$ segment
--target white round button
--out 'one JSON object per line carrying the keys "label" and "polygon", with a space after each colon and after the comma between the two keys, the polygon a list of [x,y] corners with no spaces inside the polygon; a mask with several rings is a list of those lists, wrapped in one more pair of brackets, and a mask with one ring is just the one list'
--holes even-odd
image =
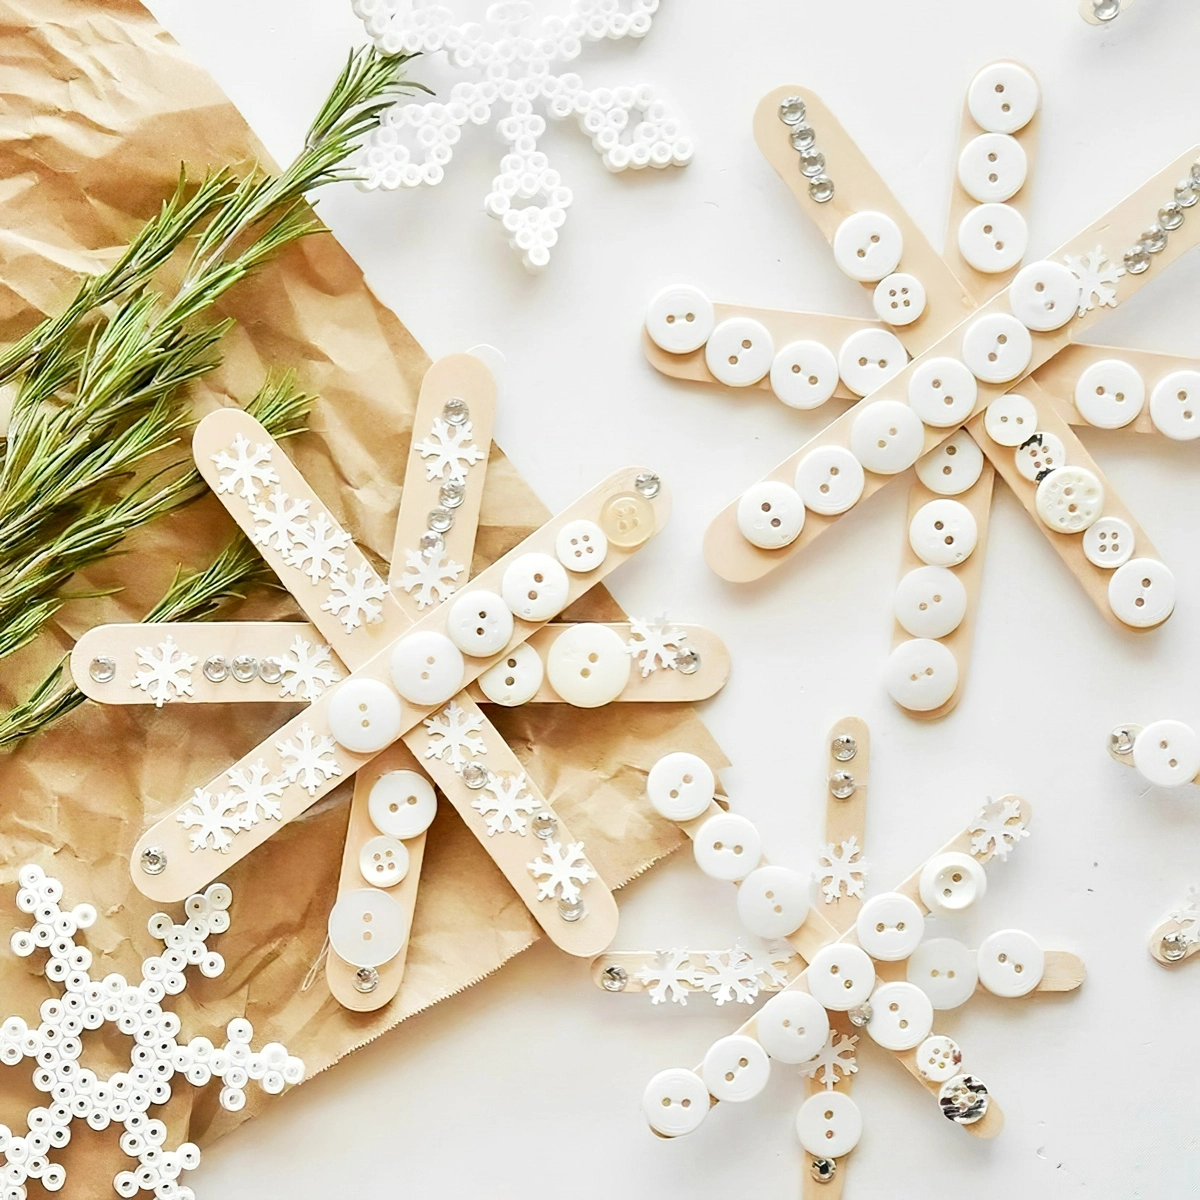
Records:
{"label": "white round button", "polygon": [[942,1035],[934,1035],[923,1041],[917,1049],[916,1066],[921,1077],[932,1082],[942,1083],[959,1074],[961,1069],[962,1053],[957,1044],[950,1038]]}
{"label": "white round button", "polygon": [[907,710],[917,712],[930,711],[939,707],[951,698],[958,685],[958,664],[952,652],[940,642],[923,638],[917,638],[902,643],[895,648],[889,657],[885,674],[885,685],[889,695],[896,703]]}
{"label": "white round button", "polygon": [[708,1091],[702,1080],[692,1071],[682,1068],[671,1068],[656,1075],[649,1081],[643,1095],[642,1106],[647,1122],[654,1131],[666,1137],[682,1136],[692,1132],[702,1123],[710,1108],[710,1099]]}
{"label": "white round button", "polygon": [[1129,560],[1135,547],[1135,537],[1131,526],[1119,517],[1101,517],[1085,531],[1082,541],[1084,555],[1092,564],[1105,569],[1115,569]]}
{"label": "white round button", "polygon": [[1105,491],[1100,479],[1091,470],[1076,466],[1065,466],[1051,472],[1038,484],[1035,499],[1038,516],[1047,527],[1057,532],[1068,534],[1081,533],[1099,518],[1103,510]]}
{"label": "white round button", "polygon": [[901,893],[891,892],[874,896],[863,905],[856,919],[856,930],[861,946],[871,957],[880,961],[900,961],[908,957],[919,944],[924,932],[924,916],[914,901]]}
{"label": "white round button", "polygon": [[866,951],[857,946],[844,943],[834,943],[823,947],[811,959],[806,976],[810,993],[826,1009],[832,1011],[847,1011],[865,1002],[875,987],[875,969]]}
{"label": "white round button", "polygon": [[1078,278],[1064,265],[1046,259],[1026,266],[1014,278],[1007,292],[1012,314],[1031,330],[1045,332],[1060,329],[1077,314],[1081,288]]}
{"label": "white round button", "polygon": [[907,273],[894,273],[881,280],[877,285],[873,294],[873,306],[878,317],[884,322],[897,327],[907,326],[917,320],[924,312],[927,301],[925,288],[917,278]]}
{"label": "white round button", "polygon": [[465,672],[465,663],[461,652],[446,635],[432,631],[420,631],[404,637],[395,645],[391,655],[390,667],[393,684],[402,697],[415,705],[430,706],[443,703],[460,690]]}
{"label": "white round button", "polygon": [[1172,572],[1160,561],[1138,557],[1129,561],[1115,571],[1109,580],[1108,597],[1110,607],[1119,620],[1134,628],[1147,628],[1159,624],[1170,616],[1174,608],[1176,595],[1176,582]]}
{"label": "white round button", "polygon": [[959,501],[943,498],[923,504],[913,516],[909,528],[909,539],[912,549],[923,562],[935,566],[955,566],[966,560],[974,550],[977,543],[977,524],[971,511]]}
{"label": "white round button", "polygon": [[956,1008],[967,1002],[974,993],[978,979],[978,972],[975,953],[959,941],[948,938],[934,938],[921,943],[910,957],[905,968],[908,982],[920,988],[929,998],[935,1010],[944,1011]]}
{"label": "white round button", "polygon": [[649,304],[645,323],[648,334],[653,342],[667,352],[680,354],[692,352],[703,346],[714,329],[715,321],[713,305],[705,295],[696,288],[684,285],[677,285],[662,289]]}
{"label": "white round button", "polygon": [[1025,372],[1030,363],[1032,354],[1032,340],[1028,329],[1015,317],[1002,313],[991,313],[977,319],[967,328],[962,345],[963,360],[979,380],[989,383],[1004,383],[1015,379]]}
{"label": "white round button", "polygon": [[979,980],[988,991],[997,996],[1014,998],[1026,995],[1038,986],[1044,974],[1044,952],[1030,935],[1022,931],[1010,929],[993,932],[980,946],[977,957]]}
{"label": "white round button", "polygon": [[996,444],[1014,448],[1023,444],[1037,431],[1037,412],[1035,406],[1026,397],[1013,393],[1008,393],[991,402],[985,412],[984,426],[987,434]]}
{"label": "white round button", "polygon": [[925,428],[919,416],[907,405],[895,400],[880,400],[862,409],[852,423],[850,435],[850,449],[864,468],[878,474],[893,475],[913,465],[924,450]]}
{"label": "white round button", "polygon": [[1172,787],[1191,782],[1200,770],[1200,739],[1188,725],[1172,720],[1164,720],[1152,724],[1143,729],[1134,742],[1132,755],[1135,768],[1151,784],[1162,787]]}
{"label": "white round button", "polygon": [[739,531],[751,544],[763,549],[777,549],[788,545],[798,537],[804,525],[805,507],[798,493],[786,484],[768,479],[753,485],[742,495],[737,508],[737,520]]}
{"label": "white round button", "polygon": [[836,515],[849,510],[861,497],[866,483],[862,466],[848,448],[834,445],[816,447],[803,457],[796,470],[795,487],[807,509],[821,515]]}
{"label": "white round button", "polygon": [[941,495],[950,496],[958,495],[972,487],[979,480],[983,467],[983,453],[971,435],[964,430],[959,430],[931,451],[921,457],[916,464],[916,473],[921,482],[930,490]]}
{"label": "white round button", "polygon": [[558,532],[555,544],[555,554],[561,564],[572,573],[587,573],[599,567],[606,559],[608,547],[607,537],[596,523],[585,519],[570,521]]}
{"label": "white round button", "polygon": [[705,813],[713,799],[716,783],[714,773],[705,761],[697,755],[686,752],[675,752],[660,758],[650,770],[647,780],[647,795],[654,809],[666,819],[678,822],[691,820]]}
{"label": "white round button", "polygon": [[563,566],[554,558],[546,554],[532,552],[521,555],[506,568],[502,579],[501,594],[505,603],[515,616],[530,622],[546,621],[561,612],[567,604],[569,596],[569,581]]}
{"label": "white round button", "polygon": [[1200,372],[1192,370],[1182,370],[1166,376],[1153,389],[1150,400],[1150,417],[1156,429],[1165,436],[1173,440],[1188,441],[1200,436]]}
{"label": "white round button", "polygon": [[631,659],[621,638],[614,630],[600,624],[574,624],[554,639],[547,654],[546,671],[549,682],[559,696],[568,703],[581,708],[599,707],[616,699],[628,683],[631,665]]}
{"label": "white round button", "polygon": [[1086,422],[1099,428],[1112,429],[1125,427],[1138,416],[1145,404],[1145,385],[1138,371],[1130,363],[1116,359],[1105,359],[1092,364],[1082,372],[1077,381],[1074,393],[1075,406]]}
{"label": "white round button", "polygon": [[756,827],[745,817],[731,813],[723,813],[710,818],[700,827],[693,840],[694,857],[700,869],[712,878],[728,881],[742,880],[757,868],[762,856],[761,839]]}
{"label": "white round button", "polygon": [[409,871],[409,852],[402,842],[388,836],[381,835],[370,839],[362,846],[359,856],[359,871],[366,882],[376,887],[389,888],[401,882]]}
{"label": "white round button", "polygon": [[331,949],[347,964],[357,967],[378,967],[394,958],[403,946],[410,930],[406,911],[390,893],[372,887],[344,892],[340,895],[329,915],[328,932]]}
{"label": "white round button", "polygon": [[391,744],[399,735],[401,727],[401,703],[394,691],[381,682],[370,679],[349,679],[336,687],[331,696],[327,712],[329,731],[339,744],[353,753],[364,754],[374,753]]}
{"label": "white round button", "polygon": [[889,982],[878,986],[870,998],[872,1014],[866,1028],[873,1041],[888,1050],[901,1051],[914,1048],[930,1034],[933,1026],[933,1008],[929,999],[923,991],[908,982]]}
{"label": "white round button", "polygon": [[957,628],[965,617],[967,605],[966,590],[959,577],[945,567],[925,566],[910,571],[901,580],[895,593],[894,610],[897,621],[911,637],[938,639],[946,636]]}
{"label": "white round button", "polygon": [[751,318],[733,317],[721,322],[712,332],[705,347],[705,357],[708,368],[716,379],[727,386],[740,387],[753,385],[763,378],[770,370],[775,353],[773,339],[765,326]]}
{"label": "white round button", "polygon": [[1028,167],[1026,153],[1018,141],[1009,135],[997,133],[984,133],[971,140],[963,149],[958,164],[958,178],[963,188],[972,199],[980,203],[1006,201],[1018,192],[1025,183]]}
{"label": "white round button", "polygon": [[832,245],[835,261],[840,269],[850,278],[860,282],[877,282],[895,271],[903,252],[903,238],[899,227],[891,217],[878,212],[866,211],[850,215],[843,220],[834,234]]}
{"label": "white round button", "polygon": [[1017,266],[1023,257],[1028,246],[1028,228],[1024,217],[1018,210],[1007,204],[988,203],[978,205],[967,212],[961,220],[957,234],[959,250],[964,260],[978,272],[988,274],[1004,273]]}
{"label": "white round button", "polygon": [[1038,83],[1031,73],[1015,63],[998,62],[981,69],[969,86],[967,101],[971,116],[980,127],[990,132],[1010,134],[1022,129],[1036,113],[1040,100]]}
{"label": "white round button", "polygon": [[770,1061],[762,1046],[754,1038],[735,1034],[720,1039],[711,1045],[704,1057],[701,1069],[701,1077],[709,1092],[720,1101],[746,1102],[759,1094],[767,1083],[770,1073]]}
{"label": "white round button", "polygon": [[797,1112],[796,1123],[797,1136],[804,1150],[815,1157],[838,1159],[852,1151],[860,1141],[862,1133],[862,1117],[858,1106],[848,1094],[827,1089],[809,1097]]}
{"label": "white round button", "polygon": [[526,642],[510,651],[502,660],[482,674],[478,680],[482,692],[489,701],[507,707],[519,706],[531,700],[541,686],[544,676],[544,665],[536,650]]}
{"label": "white round button", "polygon": [[838,365],[840,376],[850,390],[861,397],[874,391],[903,370],[909,360],[902,344],[895,335],[883,330],[866,328],[849,335],[839,348]]}
{"label": "white round button", "polygon": [[830,1028],[826,1010],[810,993],[794,990],[787,990],[775,996],[766,1003],[755,1018],[756,1033],[759,1042],[771,1058],[789,1064],[803,1063],[814,1057],[826,1044]]}
{"label": "white round button", "polygon": [[513,630],[513,615],[500,596],[491,591],[477,590],[463,593],[452,601],[447,616],[447,632],[454,644],[466,654],[476,657],[488,657],[502,650],[511,638]]}
{"label": "white round button", "polygon": [[368,799],[368,814],[373,825],[382,834],[398,840],[409,839],[427,831],[436,815],[437,803],[433,787],[424,776],[409,770],[397,770],[384,773],[371,788]]}
{"label": "white round button", "polygon": [[925,424],[937,427],[949,427],[959,425],[972,413],[977,397],[978,389],[976,378],[961,361],[946,356],[921,362],[913,371],[908,381],[908,399],[910,407]]}
{"label": "white round button", "polygon": [[784,938],[800,927],[807,915],[811,898],[810,880],[787,867],[768,865],[756,869],[742,881],[737,894],[737,909],[743,925],[753,934],[764,939]]}
{"label": "white round button", "polygon": [[1031,482],[1036,482],[1047,473],[1065,466],[1065,447],[1061,439],[1055,434],[1043,431],[1037,431],[1015,451],[1015,463],[1019,474]]}
{"label": "white round button", "polygon": [[816,408],[823,404],[833,395],[838,383],[838,366],[833,352],[822,343],[811,340],[797,340],[786,345],[776,354],[771,366],[770,377],[771,388],[777,398],[791,408],[804,410]]}
{"label": "white round button", "polygon": [[922,901],[934,916],[944,916],[963,911],[986,894],[987,878],[983,866],[972,856],[959,852],[948,852],[934,857],[924,866],[919,879],[919,891]]}

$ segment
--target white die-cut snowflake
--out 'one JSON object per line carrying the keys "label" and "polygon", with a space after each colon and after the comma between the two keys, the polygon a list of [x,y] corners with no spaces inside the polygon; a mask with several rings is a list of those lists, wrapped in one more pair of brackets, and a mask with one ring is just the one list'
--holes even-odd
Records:
{"label": "white die-cut snowflake", "polygon": [[257,500],[260,488],[279,482],[278,476],[271,464],[271,450],[269,445],[259,444],[252,449],[248,438],[240,432],[235,434],[231,453],[225,449],[211,456],[219,472],[217,492],[239,494],[250,504]]}
{"label": "white die-cut snowflake", "polygon": [[670,625],[665,614],[656,618],[646,619],[632,618],[630,624],[631,639],[626,643],[626,650],[640,665],[641,676],[645,678],[660,667],[671,669],[676,668],[678,655],[687,636],[685,632]]}
{"label": "white die-cut snowflake", "polygon": [[537,899],[541,901],[552,898],[556,895],[566,904],[575,904],[580,900],[580,887],[599,877],[584,855],[583,842],[571,842],[565,848],[556,840],[546,840],[544,854],[527,864],[528,869],[538,883]]}
{"label": "white die-cut snowflake", "polygon": [[185,829],[190,830],[190,850],[194,852],[210,847],[222,853],[227,852],[235,836],[251,824],[244,810],[241,797],[233,792],[213,793],[196,787],[189,806],[179,812],[176,819]]}
{"label": "white die-cut snowflake", "polygon": [[363,625],[379,622],[382,615],[382,601],[386,594],[386,585],[373,569],[365,565],[359,565],[349,575],[343,570],[336,571],[330,581],[331,592],[321,604],[321,608],[338,616],[346,632],[352,632]]}
{"label": "white die-cut snowflake", "polygon": [[471,442],[472,426],[470,420],[458,425],[451,425],[441,418],[435,418],[430,439],[416,443],[414,447],[424,461],[428,481],[441,478],[444,482],[465,483],[467,469],[483,459],[485,453]]}
{"label": "white die-cut snowflake", "polygon": [[468,761],[487,751],[485,740],[477,735],[483,726],[483,714],[477,713],[469,717],[456,701],[452,700],[441,712],[430,718],[424,720],[423,724],[431,739],[424,753],[424,758],[435,758],[448,764],[459,774]]}
{"label": "white die-cut snowflake", "polygon": [[1200,890],[1191,885],[1181,905],[1169,914],[1169,918],[1180,925],[1180,931],[1189,943],[1200,942]]}
{"label": "white die-cut snowflake", "polygon": [[718,1007],[731,1001],[750,1003],[759,995],[761,963],[739,945],[727,951],[705,952],[703,969],[699,977],[701,985],[711,994]]}
{"label": "white die-cut snowflake", "polygon": [[298,634],[288,651],[283,654],[280,659],[283,670],[280,687],[282,696],[298,695],[304,699],[311,701],[317,699],[329,685],[341,678],[331,659],[331,648],[327,645],[312,645]]}
{"label": "white die-cut snowflake", "polygon": [[247,767],[234,767],[226,773],[232,789],[232,793],[243,806],[245,829],[263,820],[281,820],[279,800],[286,785],[284,780],[268,778],[268,769],[261,758]]}
{"label": "white die-cut snowflake", "polygon": [[855,1053],[858,1035],[847,1036],[831,1029],[824,1047],[811,1059],[799,1066],[802,1076],[816,1080],[827,1089],[832,1089],[840,1079],[846,1078],[858,1070]]}
{"label": "white die-cut snowflake", "polygon": [[674,1002],[686,1007],[689,993],[701,986],[701,975],[692,964],[689,951],[685,949],[656,950],[653,964],[642,965],[635,974],[635,978],[646,986],[653,1004]]}
{"label": "white die-cut snowflake", "polygon": [[300,728],[295,738],[276,742],[276,747],[284,761],[283,777],[289,783],[297,783],[312,796],[323,784],[326,779],[341,775],[342,769],[333,753],[335,746],[333,738],[327,735],[319,735],[305,722]]}
{"label": "white die-cut snowflake", "polygon": [[1126,272],[1124,267],[1110,262],[1100,246],[1084,255],[1066,255],[1063,261],[1080,282],[1081,289],[1077,312],[1080,317],[1098,306],[1116,307],[1118,303],[1116,287],[1119,280]]}
{"label": "white die-cut snowflake", "polygon": [[825,902],[830,904],[843,896],[863,898],[868,867],[863,857],[862,848],[858,846],[856,835],[849,838],[837,844],[829,843],[823,847],[818,858],[817,880],[820,885]]}
{"label": "white die-cut snowflake", "polygon": [[1006,861],[1009,853],[1018,841],[1029,836],[1021,816],[1020,803],[1016,798],[988,800],[975,823],[970,826],[971,839],[971,853],[977,856],[991,853],[1002,861]]}
{"label": "white die-cut snowflake", "polygon": [[308,500],[290,498],[280,487],[276,487],[264,504],[250,504],[250,511],[255,523],[251,538],[253,544],[272,547],[287,557],[293,547],[296,536],[304,528],[310,504]]}
{"label": "white die-cut snowflake", "polygon": [[327,576],[342,571],[346,559],[341,552],[351,544],[349,534],[337,527],[324,512],[318,512],[312,520],[304,522],[293,536],[293,543],[286,560],[290,565],[303,571],[314,585]]}
{"label": "white die-cut snowflake", "polygon": [[406,571],[399,580],[399,587],[407,593],[416,592],[416,600],[419,610],[441,602],[456,591],[454,584],[464,570],[464,566],[446,558],[444,549],[430,549],[422,551],[405,550]]}
{"label": "white die-cut snowflake", "polygon": [[143,647],[135,649],[139,668],[129,686],[145,691],[154,701],[157,708],[179,696],[189,696],[193,694],[191,675],[198,660],[196,656],[185,654],[174,642],[169,633],[165,640],[158,644],[157,648]]}
{"label": "white die-cut snowflake", "polygon": [[543,807],[541,802],[529,793],[527,777],[523,771],[517,775],[489,773],[483,793],[471,801],[471,807],[485,817],[488,836],[507,831],[526,836],[528,828],[528,817]]}

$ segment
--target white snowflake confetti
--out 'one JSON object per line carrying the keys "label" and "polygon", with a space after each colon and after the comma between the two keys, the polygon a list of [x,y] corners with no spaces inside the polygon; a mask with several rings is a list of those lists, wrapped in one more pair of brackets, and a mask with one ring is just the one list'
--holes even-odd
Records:
{"label": "white snowflake confetti", "polygon": [[243,806],[245,825],[246,829],[264,819],[281,820],[279,800],[286,782],[282,780],[268,778],[268,770],[261,758],[248,767],[234,767],[226,773],[233,791],[232,793]]}
{"label": "white snowflake confetti", "polygon": [[823,847],[818,858],[817,879],[826,903],[831,903],[843,896],[863,898],[868,866],[862,855],[862,848],[858,846],[856,835],[837,844],[829,843]]}
{"label": "white snowflake confetti", "polygon": [[189,696],[193,694],[191,675],[198,660],[196,656],[186,655],[175,643],[170,635],[155,648],[147,647],[136,648],[139,669],[129,685],[147,692],[158,708],[179,696]]}
{"label": "white snowflake confetti", "polygon": [[974,824],[970,828],[972,854],[977,856],[990,853],[1005,862],[1009,852],[1019,840],[1029,836],[1021,817],[1020,802],[1013,798],[987,801]]}
{"label": "white snowflake confetti", "polygon": [[229,849],[233,837],[249,826],[240,798],[233,793],[219,793],[214,795],[201,788],[196,788],[189,807],[178,812],[177,820],[184,828],[190,830],[190,850],[194,852],[210,847],[223,853]]}
{"label": "white snowflake confetti", "polygon": [[297,634],[290,648],[280,659],[284,674],[281,680],[281,696],[299,695],[309,701],[317,699],[329,685],[341,678],[331,659],[331,648],[326,645],[314,646]]}
{"label": "white snowflake confetti", "polygon": [[686,1007],[689,992],[701,986],[702,976],[692,964],[689,952],[685,949],[674,949],[667,951],[656,951],[654,963],[640,966],[634,978],[646,985],[653,1005],[671,1001]]}
{"label": "white snowflake confetti", "polygon": [[1179,924],[1182,932],[1189,943],[1200,942],[1200,890],[1191,885],[1181,905],[1169,914],[1169,918]]}
{"label": "white snowflake confetti", "polygon": [[670,625],[665,615],[650,620],[634,618],[630,621],[631,640],[626,643],[626,650],[637,662],[640,657],[640,669],[643,679],[660,667],[673,670],[676,666],[678,654],[686,637],[686,633]]}
{"label": "white snowflake confetti", "polygon": [[703,970],[700,976],[700,983],[712,996],[718,1006],[733,1001],[751,1003],[759,993],[761,964],[740,945],[730,950],[721,952],[705,952]]}
{"label": "white snowflake confetti", "polygon": [[382,611],[381,602],[386,594],[386,586],[373,569],[366,565],[356,567],[349,576],[344,570],[335,572],[332,578],[330,595],[321,603],[321,608],[338,616],[347,632],[351,632],[365,624],[375,623],[381,619]]}
{"label": "white snowflake confetti", "polygon": [[268,444],[257,444],[252,451],[250,441],[242,433],[236,433],[232,447],[232,454],[226,449],[211,456],[220,473],[217,489],[218,494],[232,493],[239,494],[250,503],[257,500],[260,488],[279,482],[277,473],[271,465],[271,450]]}
{"label": "white snowflake confetti", "polygon": [[297,783],[312,796],[327,779],[341,775],[343,770],[333,754],[335,743],[332,737],[319,735],[305,722],[300,728],[294,741],[290,739],[276,742],[276,747],[284,761],[284,777],[288,783]]}
{"label": "white snowflake confetti", "polygon": [[430,460],[424,463],[428,480],[442,479],[446,482],[465,483],[467,469],[483,459],[485,453],[471,442],[472,424],[468,421],[454,427],[441,418],[435,418],[430,439],[416,443],[415,448],[423,459]]}
{"label": "white snowflake confetti", "polygon": [[313,521],[305,522],[293,536],[293,545],[287,556],[287,563],[305,572],[314,585],[328,575],[341,571],[344,566],[345,559],[342,553],[350,544],[350,536],[334,524],[324,512],[318,512]]}
{"label": "white snowflake confetti", "polygon": [[452,700],[439,714],[424,720],[423,724],[431,739],[425,750],[424,757],[444,761],[460,774],[466,763],[477,755],[487,753],[485,740],[477,735],[483,726],[483,716],[479,712],[469,717],[458,703]]}
{"label": "white snowflake confetti", "polygon": [[526,773],[522,772],[517,775],[489,773],[487,782],[481,795],[471,801],[471,807],[485,817],[488,836],[507,831],[526,836],[528,827],[527,817],[543,807],[541,802],[529,793]]}
{"label": "white snowflake confetti", "polygon": [[405,550],[406,571],[399,581],[400,588],[408,593],[416,592],[416,600],[419,610],[441,602],[455,591],[453,584],[459,577],[464,569],[462,565],[446,558],[444,550],[431,549],[423,551]]}
{"label": "white snowflake confetti", "polygon": [[844,1079],[858,1071],[855,1054],[858,1035],[847,1036],[831,1029],[825,1045],[813,1058],[800,1065],[800,1071],[803,1076],[814,1079],[828,1089],[832,1089],[840,1079]]}
{"label": "white snowflake confetti", "polygon": [[305,526],[310,504],[309,500],[293,500],[280,488],[276,487],[264,504],[250,504],[250,511],[256,525],[250,538],[255,545],[272,547],[286,556],[291,552],[296,536]]}
{"label": "white snowflake confetti", "polygon": [[1119,280],[1126,272],[1124,267],[1110,262],[1100,246],[1084,255],[1068,255],[1064,257],[1064,262],[1080,282],[1081,290],[1077,315],[1082,316],[1098,306],[1116,307],[1118,303],[1116,296],[1116,286]]}
{"label": "white snowflake confetti", "polygon": [[565,848],[555,840],[547,840],[544,855],[526,864],[538,884],[537,897],[539,901],[552,898],[556,895],[567,904],[576,904],[580,897],[580,886],[599,877],[584,855],[583,842],[571,842]]}

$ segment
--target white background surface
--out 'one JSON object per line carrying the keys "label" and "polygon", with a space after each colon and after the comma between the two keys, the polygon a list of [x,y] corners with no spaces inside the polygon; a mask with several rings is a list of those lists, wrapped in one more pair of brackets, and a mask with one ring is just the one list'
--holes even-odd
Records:
{"label": "white background surface", "polygon": [[[502,149],[495,131],[470,129],[440,188],[399,194],[331,193],[320,210],[384,298],[434,357],[490,341],[508,355],[496,439],[551,508],[570,502],[586,483],[634,459],[658,467],[675,491],[672,525],[613,585],[628,610],[714,626],[733,651],[734,678],[703,714],[735,766],[724,776],[735,806],[759,824],[771,860],[808,870],[821,839],[825,729],[844,712],[867,717],[875,738],[867,843],[874,891],[887,889],[966,823],[986,796],[1018,791],[1036,806],[1035,835],[993,871],[986,900],[955,935],[974,943],[989,930],[1011,924],[1086,957],[1090,978],[1080,993],[1011,1003],[981,997],[943,1022],[1005,1107],[1007,1126],[998,1140],[982,1143],[945,1122],[899,1067],[868,1043],[854,1089],[867,1129],[849,1168],[846,1198],[1177,1197],[1197,1191],[1200,963],[1165,972],[1146,955],[1146,934],[1200,875],[1200,798],[1194,789],[1146,794],[1134,773],[1109,761],[1104,736],[1120,720],[1199,720],[1200,446],[1092,431],[1085,438],[1180,580],[1178,612],[1163,630],[1142,637],[1110,630],[1012,497],[998,485],[970,683],[959,710],[939,725],[914,724],[881,694],[906,495],[901,483],[863,505],[801,558],[755,587],[724,585],[702,563],[700,537],[717,510],[819,428],[829,415],[792,413],[769,397],[675,384],[649,369],[638,347],[644,302],[663,284],[688,279],[722,300],[870,315],[868,295],[839,275],[826,246],[755,148],[748,124],[758,97],[781,82],[804,83],[822,94],[928,235],[941,242],[962,94],[976,68],[1003,55],[1026,60],[1042,78],[1045,116],[1032,205],[1030,257],[1050,251],[1198,139],[1200,8],[1193,0],[1143,0],[1103,31],[1082,23],[1073,0],[759,0],[667,0],[644,43],[590,48],[577,67],[590,84],[653,81],[679,106],[698,146],[687,170],[609,176],[575,125],[553,125],[543,143],[577,197],[546,275],[530,278],[481,204]],[[205,1197],[716,1197],[737,1200],[797,1196],[801,1155],[791,1125],[804,1090],[795,1070],[779,1066],[765,1094],[745,1106],[722,1105],[696,1135],[670,1144],[651,1137],[638,1110],[644,1081],[666,1065],[690,1065],[746,1015],[704,1003],[653,1011],[644,997],[606,995],[590,986],[585,966],[542,944],[475,988],[404,1025],[211,1148],[193,1182]],[[151,5],[188,51],[212,72],[279,160],[288,158],[360,27],[345,0],[153,0]],[[700,876],[686,851],[623,893],[617,948],[728,946],[738,933],[731,889]],[[1093,338],[1200,356],[1200,256],[1193,252],[1106,321]],[[417,63],[416,77],[446,79],[443,65]]]}

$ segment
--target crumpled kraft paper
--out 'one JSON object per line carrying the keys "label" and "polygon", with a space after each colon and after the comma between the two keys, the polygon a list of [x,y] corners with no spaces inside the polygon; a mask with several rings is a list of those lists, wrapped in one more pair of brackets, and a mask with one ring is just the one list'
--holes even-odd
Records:
{"label": "crumpled kraft paper", "polygon": [[[110,258],[173,187],[181,159],[196,177],[207,167],[267,160],[249,128],[210,78],[189,61],[137,0],[0,0],[0,339],[7,341],[67,302],[78,273]],[[349,1014],[331,999],[317,964],[334,895],[350,791],[347,784],[227,872],[235,895],[232,929],[211,943],[226,957],[226,973],[211,981],[190,970],[187,991],[172,1001],[186,1037],[206,1035],[221,1043],[226,1021],[244,1013],[254,1024],[257,1043],[282,1040],[315,1074],[413,1014],[480,980],[539,937],[535,923],[449,806],[443,804],[429,836],[404,983],[395,1001],[377,1014]],[[91,901],[101,914],[85,940],[95,953],[94,978],[116,970],[136,981],[142,959],[161,948],[146,931],[154,906],[133,889],[126,864],[142,829],[271,733],[296,710],[290,705],[103,707],[90,703],[0,761],[0,1010],[32,1021],[54,985],[7,948],[7,931],[30,922],[14,904],[18,865],[33,859],[65,882],[69,902]],[[270,366],[294,366],[304,387],[320,395],[307,433],[289,443],[289,453],[357,540],[381,560],[390,548],[419,383],[429,361],[403,325],[370,292],[359,269],[331,235],[310,238],[232,292],[222,310],[239,322],[225,342],[225,363],[195,390],[196,409],[250,398]],[[624,884],[679,844],[679,831],[656,817],[643,798],[645,772],[665,751],[691,749],[719,767],[724,758],[690,706],[628,705],[588,711],[546,705],[490,713],[612,887]],[[233,524],[211,496],[131,537],[126,552],[89,573],[78,591],[120,587],[112,597],[71,602],[39,643],[0,664],[0,705],[22,698],[83,630],[105,621],[137,619],[162,595],[178,564],[201,565],[232,536]],[[492,449],[474,569],[505,552],[549,515],[498,449]],[[246,1110],[233,1115],[218,1108],[216,1083],[197,1090],[181,1080],[165,1112],[171,1140],[210,1141],[272,1099],[250,1086]],[[110,1196],[112,1174],[131,1165],[116,1149],[116,1130],[95,1133],[76,1121],[71,1144],[55,1157],[68,1168],[67,1196]],[[0,1122],[22,1130],[27,1108],[39,1102],[29,1061],[0,1071]],[[85,1046],[85,1064],[103,1073],[128,1064],[129,1040],[108,1029]],[[284,593],[259,591],[232,615],[249,618],[298,616]],[[614,601],[598,588],[569,614],[582,619],[621,619]]]}

